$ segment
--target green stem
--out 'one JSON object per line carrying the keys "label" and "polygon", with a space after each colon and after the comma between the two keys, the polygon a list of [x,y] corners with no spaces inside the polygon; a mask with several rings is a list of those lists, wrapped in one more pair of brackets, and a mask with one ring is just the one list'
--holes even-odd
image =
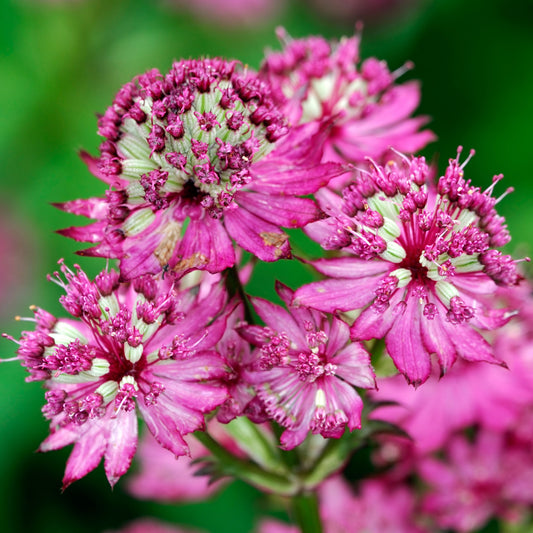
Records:
{"label": "green stem", "polygon": [[230,298],[237,295],[243,303],[244,307],[245,319],[249,325],[255,323],[249,301],[244,291],[236,266],[234,266],[226,270],[226,285]]}
{"label": "green stem", "polygon": [[301,533],[322,533],[323,530],[318,508],[318,501],[316,492],[305,492],[292,497],[291,504],[292,517],[300,529]]}
{"label": "green stem", "polygon": [[207,432],[198,431],[193,434],[212,454],[219,462],[222,475],[231,476],[242,480],[263,490],[276,494],[286,496],[292,496],[298,492],[300,488],[299,480],[288,474],[282,475],[266,471],[249,461],[238,458],[229,452],[211,437]]}

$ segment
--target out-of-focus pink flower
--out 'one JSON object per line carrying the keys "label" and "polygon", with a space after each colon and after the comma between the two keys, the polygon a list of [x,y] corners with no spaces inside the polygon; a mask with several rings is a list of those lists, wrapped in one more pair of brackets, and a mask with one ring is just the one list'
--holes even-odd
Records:
{"label": "out-of-focus pink flower", "polygon": [[[243,326],[240,331],[244,338],[259,348],[256,352],[257,361],[255,374],[252,378],[256,386],[258,397],[263,402],[267,414],[286,429],[280,438],[283,448],[291,449],[300,444],[309,432],[331,438],[340,438],[346,427],[350,430],[361,427],[361,412],[363,404],[354,387],[371,388],[375,387],[374,375],[368,354],[358,342],[350,342],[348,325],[338,318],[329,316],[311,309],[289,307],[289,311],[262,299],[253,299],[254,307],[266,326]],[[288,307],[294,292],[278,283],[277,292]]]}
{"label": "out-of-focus pink flower", "polygon": [[59,232],[78,241],[100,243],[80,254],[119,259],[122,279],[170,269],[180,274],[196,269],[218,272],[234,265],[236,260],[232,239],[241,247],[265,261],[273,261],[291,256],[288,237],[279,227],[298,228],[317,218],[320,212],[313,201],[299,196],[311,194],[345,170],[337,163],[320,163],[325,129],[312,124],[289,130],[284,116],[271,97],[271,88],[251,71],[239,68],[238,62],[219,59],[179,60],[165,76],[155,69],[137,77],[120,90],[113,103],[99,120],[99,134],[106,138],[100,147],[101,155],[97,158],[82,154],[91,172],[111,186],[104,197],[70,201],[57,206],[63,210],[93,218],[96,222],[84,227],[72,227]]}
{"label": "out-of-focus pink flower", "polygon": [[183,8],[203,17],[205,19],[221,24],[233,26],[242,25],[257,26],[263,24],[277,13],[280,7],[280,0],[166,0],[166,2],[176,8]]}
{"label": "out-of-focus pink flower", "polygon": [[426,381],[431,373],[431,354],[436,354],[442,373],[446,372],[459,356],[469,361],[485,361],[502,364],[494,355],[490,345],[476,329],[494,329],[506,323],[512,314],[505,309],[497,309],[490,298],[499,286],[514,286],[521,278],[513,260],[495,249],[511,240],[503,219],[495,210],[497,199],[492,196],[493,188],[502,176],[496,176],[493,185],[483,192],[462,177],[465,163],[459,162],[460,149],[457,158],[450,160],[445,175],[439,178],[436,190],[428,179],[428,168],[423,158],[402,158],[385,166],[373,165],[369,171],[361,171],[352,184],[344,189],[342,198],[330,193],[328,205],[322,204],[330,217],[306,226],[306,233],[328,250],[340,250],[343,256],[315,261],[312,265],[329,279],[305,286],[296,291],[294,303],[316,308],[328,312],[364,309],[350,328],[353,340],[385,339],[386,348],[398,369],[411,384],[418,385]]}
{"label": "out-of-focus pink flower", "polygon": [[350,23],[354,24],[361,21],[374,23],[393,21],[416,9],[422,2],[419,0],[308,0],[308,2],[321,16],[337,22],[341,23],[345,26]]}
{"label": "out-of-focus pink flower", "polygon": [[35,309],[36,330],[23,332],[17,353],[20,360],[30,373],[28,380],[46,380],[44,415],[50,420],[51,434],[40,446],[40,452],[75,444],[68,460],[64,480],[65,487],[95,468],[103,457],[107,478],[112,485],[128,470],[137,445],[137,411],[161,446],[180,456],[188,453],[188,447],[182,436],[205,427],[203,414],[212,410],[226,399],[226,389],[220,382],[226,372],[224,361],[213,348],[224,333],[226,318],[224,314],[225,293],[220,285],[215,286],[201,299],[202,290],[179,291],[169,280],[143,277],[132,283],[120,283],[117,271],[103,271],[91,282],[79,267],[74,273],[62,264],[61,269],[66,279],[66,284],[56,272],[56,281],[67,293],[59,299],[72,318],[58,319],[41,309]]}
{"label": "out-of-focus pink flower", "polygon": [[[415,496],[413,491],[406,485],[391,482],[387,480],[375,478],[362,481],[355,493],[341,477],[334,477],[324,482],[319,489],[319,511],[325,533],[423,533],[427,531],[415,523]],[[257,533],[297,533],[299,528],[270,519],[262,521]]]}
{"label": "out-of-focus pink flower", "polygon": [[273,519],[263,519],[259,524],[257,531],[257,533],[300,533],[300,529],[298,527]]}
{"label": "out-of-focus pink flower", "polygon": [[429,488],[421,507],[433,518],[442,529],[450,528],[465,533],[477,530],[485,524],[491,517],[496,516],[508,521],[516,521],[533,501],[533,456],[530,446],[519,446],[508,441],[505,434],[481,429],[474,442],[469,442],[465,437],[457,436],[448,444],[443,458],[439,459],[428,457],[421,459],[418,465],[418,471]]}
{"label": "out-of-focus pink flower", "polygon": [[325,533],[421,533],[425,530],[415,524],[415,496],[413,491],[403,484],[393,483],[388,480],[375,478],[362,481],[359,485],[355,493],[342,478],[336,477],[325,481],[319,489],[320,513],[325,526]]}
{"label": "out-of-focus pink flower", "polygon": [[322,37],[311,37],[293,40],[281,28],[278,33],[284,47],[283,51],[268,53],[260,71],[261,75],[271,83],[275,89],[274,96],[279,104],[284,106],[287,114],[294,123],[323,122],[329,125],[323,160],[362,163],[369,157],[380,161],[391,147],[406,153],[414,153],[435,138],[432,132],[420,129],[427,121],[427,117],[409,118],[420,102],[420,88],[417,82],[410,82],[400,85],[394,83],[399,74],[390,72],[385,62],[372,58],[365,60],[359,67],[359,35],[344,39],[337,43],[328,41]]}
{"label": "out-of-focus pink flower", "polygon": [[[162,447],[150,433],[146,432],[141,441],[137,456],[139,463],[137,471],[128,481],[127,489],[135,498],[164,502],[194,501],[205,499],[221,488],[221,482],[211,483],[208,476],[195,475],[200,466],[193,461],[205,456],[209,453],[197,440],[190,436],[185,436],[184,439],[188,444],[190,456],[177,457]],[[209,425],[210,434],[214,430],[220,443],[228,442],[229,437],[225,436],[222,430],[215,431],[212,421]]]}
{"label": "out-of-focus pink flower", "polygon": [[497,366],[458,361],[441,380],[435,371],[424,386],[415,390],[405,386],[404,381],[397,376],[378,380],[379,390],[371,393],[376,401],[391,401],[397,404],[379,408],[372,414],[375,418],[388,420],[404,429],[411,437],[418,453],[426,453],[442,447],[453,433],[473,426],[477,426],[501,432],[528,426],[520,421],[533,403],[533,335],[531,311],[533,304],[527,284],[523,286],[499,289],[496,293],[498,298],[517,313],[507,325],[495,332],[491,339],[496,358],[507,361],[508,369],[503,369]]}

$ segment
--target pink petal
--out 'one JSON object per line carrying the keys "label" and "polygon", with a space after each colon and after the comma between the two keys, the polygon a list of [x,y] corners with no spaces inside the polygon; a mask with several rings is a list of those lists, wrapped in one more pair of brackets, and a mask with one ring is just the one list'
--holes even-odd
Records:
{"label": "pink petal", "polygon": [[443,326],[454,345],[459,355],[466,360],[474,362],[483,361],[506,367],[506,364],[494,356],[492,346],[476,331],[469,325],[453,325],[443,321]]}
{"label": "pink petal", "polygon": [[58,230],[55,232],[61,235],[75,240],[79,242],[99,242],[104,238],[105,230],[108,225],[107,220],[104,220],[90,224],[86,226],[76,227],[76,226]]}
{"label": "pink petal", "polygon": [[350,339],[349,332],[349,326],[342,320],[333,316],[330,329],[328,333],[327,350],[327,354],[337,354],[347,343]]}
{"label": "pink petal", "polygon": [[107,478],[111,486],[114,486],[118,479],[128,471],[136,451],[138,434],[137,423],[137,415],[135,409],[128,412],[122,411],[110,422],[108,443],[105,454],[104,466]]}
{"label": "pink petal", "polygon": [[352,385],[362,388],[368,389],[376,387],[375,375],[370,362],[370,355],[362,347],[359,343],[353,342],[340,351],[330,361],[337,366],[336,375]]}
{"label": "pink petal", "polygon": [[61,203],[53,203],[54,206],[63,211],[95,219],[106,219],[108,211],[108,203],[106,199],[95,197],[87,199],[79,199]]}
{"label": "pink petal", "polygon": [[265,324],[276,332],[280,333],[285,332],[291,341],[302,347],[306,347],[306,341],[301,329],[289,312],[281,307],[261,298],[253,298],[252,302],[256,311]]}
{"label": "pink petal", "polygon": [[421,328],[420,322],[422,310],[417,298],[412,294],[407,297],[403,310],[397,311],[396,318],[385,339],[387,349],[397,368],[411,384],[417,386],[426,381],[431,372],[431,366],[429,354],[422,341]]}
{"label": "pink petal", "polygon": [[331,179],[342,174],[347,172],[347,167],[341,164],[332,162],[304,167],[283,169],[274,164],[270,170],[261,175],[256,174],[260,170],[253,167],[254,174],[254,179],[246,189],[269,194],[304,195],[316,192],[320,188],[328,184]]}
{"label": "pink petal", "polygon": [[97,467],[105,451],[107,444],[107,434],[106,421],[101,420],[86,422],[85,432],[79,437],[68,459],[63,480],[63,488],[65,488],[73,482],[83,477]]}
{"label": "pink petal", "polygon": [[276,226],[256,216],[244,208],[239,208],[232,211],[228,211],[224,219],[226,228],[231,237],[245,250],[255,255],[261,260],[271,262],[282,258],[286,258],[290,257],[290,248],[287,235]]}
{"label": "pink petal", "polygon": [[143,402],[139,402],[138,407],[149,430],[158,442],[162,446],[170,451],[177,457],[189,454],[188,447],[174,421],[175,419],[172,412],[166,409],[156,409],[144,405]]}
{"label": "pink petal", "polygon": [[369,278],[376,275],[385,273],[395,267],[395,265],[392,266],[386,262],[381,260],[369,261],[351,257],[337,257],[339,258],[322,259],[316,260],[311,263],[317,271],[326,276],[337,278],[348,278],[352,279],[361,278]]}
{"label": "pink petal", "polygon": [[301,227],[317,219],[320,214],[320,211],[312,200],[307,199],[265,194],[257,192],[238,192],[235,196],[235,200],[238,204],[259,217],[276,225],[291,228],[296,228]]}
{"label": "pink petal", "polygon": [[372,305],[361,312],[350,329],[350,335],[352,340],[361,340],[380,339],[384,337],[391,327],[397,316],[394,310],[396,306],[402,297],[401,291],[398,291],[391,299],[389,307],[383,312],[379,312]]}
{"label": "pink petal", "polygon": [[220,221],[206,215],[201,218],[191,218],[189,224],[181,241],[177,247],[171,262],[172,267],[175,271],[184,273],[194,269],[204,269],[212,273],[219,272],[235,264],[235,255],[232,242]]}
{"label": "pink petal", "polygon": [[375,290],[381,278],[370,279],[366,278],[360,279],[329,279],[309,284],[302,287],[295,292],[294,305],[301,305],[314,308],[325,312],[346,311],[358,309],[367,305],[372,301],[375,296]]}

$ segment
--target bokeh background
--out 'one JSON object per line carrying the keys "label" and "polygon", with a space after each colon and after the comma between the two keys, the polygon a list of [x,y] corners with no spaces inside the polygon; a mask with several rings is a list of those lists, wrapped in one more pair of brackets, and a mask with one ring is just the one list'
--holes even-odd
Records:
{"label": "bokeh background", "polygon": [[[384,58],[393,70],[411,59],[416,68],[403,77],[422,80],[422,102],[418,113],[430,115],[438,140],[426,149],[426,156],[439,158],[441,171],[459,144],[478,152],[465,171],[477,185],[488,186],[494,173],[506,174],[500,192],[510,185],[517,190],[500,204],[500,212],[506,215],[513,239],[508,251],[520,256],[532,255],[533,229],[532,129],[533,117],[533,3],[528,0],[275,0],[262,12],[261,1],[250,0],[234,14],[227,7],[239,2],[218,0],[216,9],[201,8],[208,0],[0,0],[0,330],[17,336],[25,324],[12,320],[15,315],[30,316],[30,303],[59,313],[60,288],[46,281],[46,274],[55,270],[58,258],[79,262],[92,275],[105,266],[102,260],[77,258],[72,254],[80,246],[54,233],[57,229],[79,223],[76,217],[59,212],[50,203],[101,194],[105,186],[89,174],[77,153],[82,148],[95,153],[100,141],[96,133],[96,113],[104,111],[122,84],[153,66],[166,71],[174,59],[217,55],[236,58],[256,69],[266,49],[278,47],[274,28],[282,24],[294,38],[317,33],[333,38],[352,33],[357,19],[364,21],[362,56]],[[122,481],[111,491],[100,468],[61,493],[61,478],[69,449],[43,455],[33,453],[48,431],[40,412],[44,394],[39,384],[24,384],[25,373],[16,362],[0,365],[0,529],[4,532],[95,532],[114,530],[137,517],[155,515],[172,522],[190,525],[215,533],[246,533],[252,531],[258,517],[269,511],[255,490],[234,482],[207,504],[167,505],[132,500],[124,490]],[[250,293],[271,296],[274,276],[295,287],[310,276],[288,261],[260,267],[250,282]],[[13,356],[16,345],[1,339],[0,354],[4,359]],[[499,531],[494,523],[485,531]]]}

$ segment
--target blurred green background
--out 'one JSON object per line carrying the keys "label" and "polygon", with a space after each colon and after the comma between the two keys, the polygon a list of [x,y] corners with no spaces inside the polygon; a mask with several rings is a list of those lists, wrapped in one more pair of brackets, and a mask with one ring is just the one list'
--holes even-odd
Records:
{"label": "blurred green background", "polygon": [[[58,314],[60,289],[46,280],[46,273],[53,271],[60,256],[71,263],[79,259],[72,254],[80,246],[54,233],[57,229],[81,222],[74,217],[55,210],[50,203],[101,194],[105,186],[88,173],[77,154],[81,147],[95,154],[100,140],[96,133],[96,113],[104,111],[122,84],[153,66],[166,71],[174,59],[218,55],[237,58],[256,69],[266,48],[277,48],[274,28],[282,24],[294,38],[319,33],[331,38],[353,33],[355,18],[317,11],[315,2],[301,0],[281,1],[273,15],[247,25],[202,17],[172,6],[172,0],[80,0],[76,1],[0,0],[0,159],[1,163],[0,232],[1,271],[0,276],[0,330],[18,336],[23,324],[12,321],[15,315],[29,316],[28,306],[33,303]],[[459,145],[476,149],[477,155],[468,165],[466,175],[479,185],[488,186],[494,173],[504,173],[506,178],[500,192],[512,185],[517,191],[500,203],[500,212],[506,216],[513,238],[509,251],[521,256],[531,255],[533,183],[531,176],[533,101],[533,4],[527,0],[415,0],[396,3],[385,11],[358,14],[365,22],[361,55],[386,59],[392,71],[411,59],[416,68],[404,77],[421,79],[423,95],[419,113],[432,116],[431,127],[440,138],[424,152],[440,159],[440,171]],[[236,482],[209,504],[192,504],[176,507],[132,500],[119,485],[111,492],[101,468],[61,493],[61,478],[69,449],[42,455],[33,453],[48,431],[40,412],[44,394],[39,384],[24,384],[25,373],[16,362],[0,365],[0,529],[4,532],[96,532],[117,528],[136,517],[156,514],[168,520],[217,533],[244,533],[252,531],[255,519],[266,511],[256,491]],[[274,276],[293,286],[309,279],[295,266],[286,261],[260,267],[249,284],[252,294],[271,295]],[[103,267],[104,261],[85,259],[78,261],[93,275]],[[12,357],[16,345],[2,339],[1,356]]]}

